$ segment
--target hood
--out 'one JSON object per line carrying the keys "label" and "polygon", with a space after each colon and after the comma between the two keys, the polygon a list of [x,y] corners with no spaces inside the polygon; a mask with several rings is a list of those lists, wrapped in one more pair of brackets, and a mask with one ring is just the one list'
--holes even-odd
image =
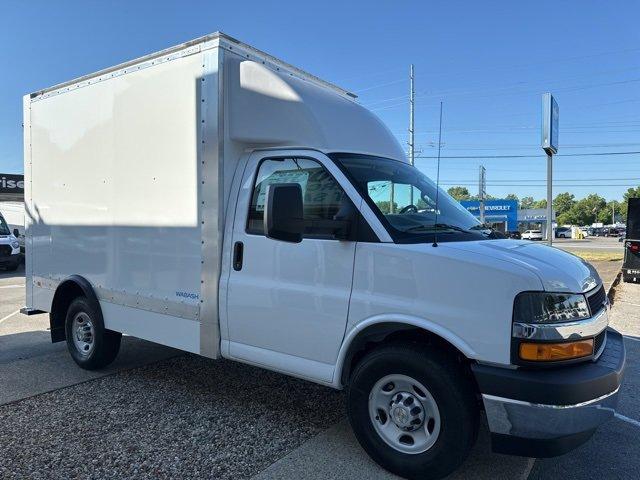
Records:
{"label": "hood", "polygon": [[596,271],[591,265],[575,255],[556,248],[525,241],[505,239],[503,240],[495,240],[460,242],[442,243],[441,246],[468,252],[505,261],[527,268],[538,276],[547,292],[567,292],[576,293],[589,291],[601,283],[601,279]]}

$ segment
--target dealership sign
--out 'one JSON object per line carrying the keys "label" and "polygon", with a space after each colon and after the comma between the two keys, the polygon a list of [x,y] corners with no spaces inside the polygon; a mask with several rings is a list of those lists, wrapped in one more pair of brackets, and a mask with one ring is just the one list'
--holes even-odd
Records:
{"label": "dealership sign", "polygon": [[0,174],[0,194],[24,194],[24,175],[8,174]]}
{"label": "dealership sign", "polygon": [[557,103],[553,96],[549,93],[545,93],[543,96],[542,134],[541,145],[544,150],[549,154],[556,154],[558,149],[559,119],[559,108]]}
{"label": "dealership sign", "polygon": [[[497,199],[485,200],[485,222],[492,223],[506,222],[506,230],[517,230],[518,202],[515,200]],[[479,217],[480,209],[480,202],[476,200],[460,201],[460,204],[470,212],[474,216]]]}

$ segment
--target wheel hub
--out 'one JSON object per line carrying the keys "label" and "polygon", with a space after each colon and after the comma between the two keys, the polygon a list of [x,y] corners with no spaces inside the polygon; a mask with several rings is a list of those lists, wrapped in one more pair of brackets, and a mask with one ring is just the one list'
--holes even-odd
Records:
{"label": "wheel hub", "polygon": [[389,413],[390,417],[399,429],[409,431],[415,430],[420,427],[424,421],[424,407],[416,396],[408,392],[400,392],[394,396],[390,404]]}
{"label": "wheel hub", "polygon": [[73,332],[72,336],[74,344],[79,353],[84,356],[88,356],[92,352],[94,345],[94,326],[89,316],[85,312],[80,312],[74,317],[72,330]]}
{"label": "wheel hub", "polygon": [[370,392],[368,405],[370,418],[374,428],[382,440],[394,449],[406,454],[419,454],[431,448],[437,440],[441,429],[439,410],[436,401],[427,388],[421,383],[406,375],[398,374],[389,374],[380,379],[372,388]]}

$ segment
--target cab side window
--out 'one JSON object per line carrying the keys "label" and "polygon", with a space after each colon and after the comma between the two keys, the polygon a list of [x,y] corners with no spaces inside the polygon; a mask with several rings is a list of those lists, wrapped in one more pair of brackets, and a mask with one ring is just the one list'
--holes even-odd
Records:
{"label": "cab side window", "polygon": [[281,159],[264,159],[259,166],[250,204],[247,226],[247,233],[259,235],[264,235],[263,219],[267,186],[276,183],[298,183],[302,190],[305,227],[304,238],[333,238],[335,227],[334,221],[346,212],[354,209],[350,200],[338,183],[324,167],[316,161],[305,158],[291,158]]}

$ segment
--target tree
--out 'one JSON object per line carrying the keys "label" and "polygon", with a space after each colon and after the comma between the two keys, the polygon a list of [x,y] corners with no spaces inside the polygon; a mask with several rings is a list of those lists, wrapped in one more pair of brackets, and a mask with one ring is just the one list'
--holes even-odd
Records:
{"label": "tree", "polygon": [[575,199],[574,195],[567,192],[557,195],[553,202],[553,207],[558,217],[568,212],[575,203]]}
{"label": "tree", "polygon": [[[375,203],[383,214],[387,214],[391,213],[390,210],[390,201],[379,201]],[[393,205],[394,207],[394,212],[397,212],[398,208],[398,203],[394,201]]]}
{"label": "tree", "polygon": [[415,205],[418,209],[419,210],[424,210],[429,208],[429,206],[426,201],[422,198],[418,198],[417,202]]}
{"label": "tree", "polygon": [[513,200],[518,201],[519,199],[519,198],[516,194],[512,193],[510,193],[506,195],[505,199],[509,200]]}
{"label": "tree", "polygon": [[469,191],[466,187],[456,186],[448,189],[447,191],[452,197],[458,201],[464,200],[468,200],[470,199],[470,195]]}
{"label": "tree", "polygon": [[533,208],[534,201],[533,197],[529,196],[525,197],[523,197],[520,202],[520,208],[523,209],[529,209]]}
{"label": "tree", "polygon": [[611,213],[607,208],[607,204],[605,199],[596,194],[591,194],[585,198],[578,200],[569,210],[561,215],[558,219],[558,223],[563,224],[589,225],[597,221],[607,222],[607,212],[610,219]]}
{"label": "tree", "polygon": [[640,197],[640,186],[639,186],[635,188],[630,188],[625,192],[623,196],[623,200],[620,204],[621,213],[624,221],[626,222],[627,211],[628,207],[628,198],[636,198]]}
{"label": "tree", "polygon": [[547,200],[545,199],[540,199],[542,200],[535,201],[532,206],[531,208],[538,209],[543,209],[547,208]]}

